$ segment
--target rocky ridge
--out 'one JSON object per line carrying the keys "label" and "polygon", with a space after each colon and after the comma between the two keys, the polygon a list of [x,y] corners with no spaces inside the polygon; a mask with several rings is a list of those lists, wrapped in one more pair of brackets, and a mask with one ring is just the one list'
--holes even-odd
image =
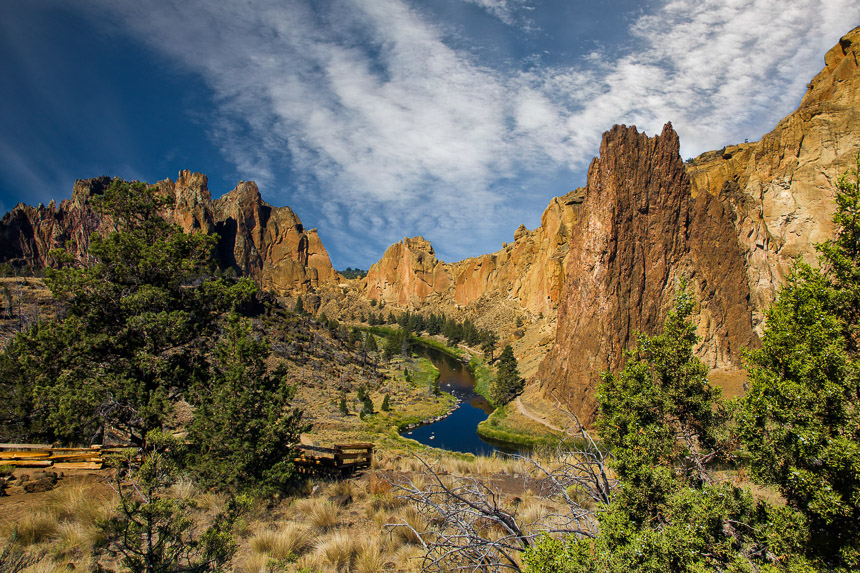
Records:
{"label": "rocky ridge", "polygon": [[[263,201],[255,182],[240,182],[235,189],[216,200],[212,201],[206,175],[182,170],[175,181],[168,179],[156,183],[158,192],[169,199],[164,215],[187,232],[219,233],[217,254],[220,266],[225,269],[233,268],[239,274],[253,278],[265,289],[278,294],[304,293],[322,287],[336,285],[340,280],[315,229],[305,230],[298,216],[288,207],[274,207]],[[34,267],[45,267],[51,265],[50,250],[64,246],[82,261],[86,255],[92,233],[104,232],[110,226],[93,210],[90,199],[103,192],[112,182],[107,176],[76,181],[71,199],[63,202],[58,206],[52,201],[48,206],[40,205],[36,207],[19,204],[0,221],[0,261],[9,261]]]}
{"label": "rocky ridge", "polygon": [[668,123],[660,135],[650,138],[631,127],[616,126],[604,134],[599,155],[589,168],[585,197],[572,236],[566,278],[558,312],[555,343],[549,355],[542,361],[535,380],[543,395],[568,401],[582,420],[592,420],[595,410],[594,392],[601,371],[617,371],[622,365],[625,351],[634,342],[638,333],[654,333],[659,327],[681,281],[686,280],[700,300],[699,331],[703,338],[699,353],[714,367],[735,364],[743,348],[756,345],[743,254],[738,241],[733,208],[707,193],[692,198],[690,181],[679,154],[679,143],[677,134]]}
{"label": "rocky ridge", "polygon": [[540,226],[532,231],[522,226],[515,232],[514,242],[506,243],[500,251],[451,263],[445,263],[437,259],[430,243],[422,237],[406,238],[388,248],[379,261],[372,265],[360,286],[366,297],[404,308],[441,310],[447,312],[460,310],[486,316],[494,310],[489,307],[505,306],[511,323],[517,314],[554,317],[564,279],[565,260],[569,249],[570,231],[576,219],[577,206],[582,202],[582,188],[551,201],[543,213]]}
{"label": "rocky ridge", "polygon": [[744,250],[756,324],[760,327],[764,309],[770,306],[795,257],[800,256],[809,262],[815,261],[814,245],[833,236],[832,219],[835,208],[835,181],[853,165],[860,148],[860,28],[856,27],[825,54],[825,67],[811,81],[797,109],[779,122],[776,127],[757,142],[740,144],[704,154],[686,164],[692,183],[691,194],[709,193],[733,203],[738,216],[738,234]]}

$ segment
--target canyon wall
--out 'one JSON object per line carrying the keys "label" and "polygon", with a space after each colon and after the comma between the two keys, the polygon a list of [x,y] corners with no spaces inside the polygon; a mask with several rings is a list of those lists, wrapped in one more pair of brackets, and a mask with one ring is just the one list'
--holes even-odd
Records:
{"label": "canyon wall", "polygon": [[[232,268],[242,275],[253,278],[265,289],[279,294],[302,293],[322,287],[336,285],[340,279],[333,267],[315,229],[305,230],[298,216],[288,207],[274,207],[263,201],[255,182],[240,182],[236,188],[217,200],[212,201],[205,175],[181,170],[176,181],[168,179],[156,183],[158,193],[170,199],[163,215],[187,232],[217,233],[219,237],[217,248],[218,263],[223,269]],[[109,227],[92,208],[91,199],[100,194],[112,183],[109,176],[76,181],[71,199],[57,206],[54,202],[36,207],[19,204],[0,221],[0,260],[37,267],[50,266],[50,249],[64,246],[82,261],[87,254],[91,234],[106,231]]]}
{"label": "canyon wall", "polygon": [[656,332],[672,304],[679,283],[685,278],[702,303],[698,319],[703,340],[699,352],[714,366],[736,363],[742,348],[756,345],[743,254],[738,241],[733,209],[707,193],[693,199],[690,180],[679,154],[678,136],[668,123],[660,135],[650,138],[631,127],[617,126],[603,135],[599,156],[590,165],[584,200],[572,235],[566,277],[558,311],[555,345],[543,361],[534,380],[544,395],[568,401],[583,420],[592,420],[595,410],[594,392],[601,371],[617,371],[623,363],[624,351],[634,343],[636,334]]}
{"label": "canyon wall", "polygon": [[737,209],[739,237],[744,249],[756,323],[760,328],[764,310],[769,307],[794,258],[800,256],[809,262],[816,261],[814,245],[831,237],[833,232],[832,217],[835,210],[835,183],[839,176],[854,166],[860,143],[860,26],[847,34],[825,56],[825,67],[811,81],[797,109],[780,121],[774,129],[757,142],[745,143],[706,153],[692,160],[687,166],[692,182],[692,195],[708,193],[732,201]]}
{"label": "canyon wall", "polygon": [[523,225],[515,232],[514,241],[506,244],[499,251],[453,263],[443,263],[437,259],[429,242],[422,237],[406,238],[387,249],[380,260],[370,268],[362,286],[367,297],[412,309],[430,306],[444,311],[465,307],[487,300],[506,301],[535,315],[554,314],[564,281],[564,262],[570,247],[571,228],[576,218],[577,207],[582,200],[582,189],[552,200],[542,215],[540,227],[529,232]]}
{"label": "canyon wall", "polygon": [[633,333],[655,334],[669,307],[680,276],[688,278],[701,303],[696,319],[702,342],[696,353],[711,367],[738,366],[741,349],[757,345],[765,314],[796,256],[815,262],[815,244],[832,237],[836,179],[854,165],[860,146],[860,114],[858,60],[860,28],[855,28],[825,55],[825,68],[811,81],[799,107],[758,142],[740,144],[704,154],[683,165],[677,153],[677,136],[668,128],[651,140],[631,129],[617,126],[604,135],[599,157],[591,164],[580,223],[573,231],[564,292],[558,313],[555,343],[532,381],[544,395],[567,400],[584,420],[592,420],[595,413],[594,393],[601,371],[618,371],[623,365],[623,351],[634,344]]}

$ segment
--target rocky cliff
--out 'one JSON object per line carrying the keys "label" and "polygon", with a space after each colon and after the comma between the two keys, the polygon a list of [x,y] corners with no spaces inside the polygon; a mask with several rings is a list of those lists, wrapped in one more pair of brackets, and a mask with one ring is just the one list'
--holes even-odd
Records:
{"label": "rocky cliff", "polygon": [[[176,181],[167,179],[156,184],[158,192],[169,199],[164,216],[187,232],[218,233],[217,257],[222,268],[230,268],[259,282],[263,288],[279,294],[300,293],[337,283],[340,278],[333,267],[315,229],[305,230],[298,216],[288,207],[274,207],[263,201],[255,182],[240,182],[236,188],[217,200],[212,201],[205,175],[181,170]],[[92,209],[90,199],[104,192],[111,182],[109,176],[76,181],[71,200],[34,207],[19,204],[0,221],[0,260],[40,267],[51,265],[49,250],[63,245],[81,259],[86,256],[90,236],[105,229],[104,220]]]}
{"label": "rocky cliff", "polygon": [[812,80],[798,108],[758,142],[740,144],[701,155],[685,165],[679,159],[677,137],[669,127],[652,140],[629,128],[616,126],[604,136],[599,155],[589,169],[586,197],[572,236],[564,293],[559,307],[555,343],[533,381],[544,394],[566,399],[586,421],[594,417],[594,390],[602,370],[620,370],[625,349],[632,345],[634,332],[655,333],[664,317],[680,276],[688,277],[702,304],[697,319],[703,341],[697,353],[713,368],[737,365],[741,348],[756,345],[763,318],[796,255],[814,261],[814,244],[831,237],[836,178],[852,166],[860,148],[860,114],[858,60],[860,28],[855,28],[825,55],[825,68]]}
{"label": "rocky cliff", "polygon": [[824,69],[813,78],[798,108],[759,141],[731,146],[699,156],[687,165],[694,197],[704,193],[722,197],[734,203],[739,219],[737,224],[746,262],[756,322],[760,327],[764,309],[769,306],[794,257],[799,255],[811,262],[815,260],[814,244],[831,237],[836,179],[853,165],[860,147],[860,26],[847,34],[826,54]]}
{"label": "rocky cliff", "polygon": [[679,154],[679,140],[669,123],[658,137],[649,138],[632,127],[618,126],[604,134],[599,155],[590,166],[584,200],[572,232],[564,287],[558,312],[555,346],[541,365],[535,381],[543,393],[569,402],[583,419],[590,420],[595,411],[594,391],[601,371],[620,369],[624,353],[639,332],[654,333],[662,322],[679,282],[686,278],[703,303],[699,318],[703,343],[700,352],[715,366],[736,361],[742,348],[756,344],[743,255],[738,239],[733,208],[706,193],[696,198],[691,197],[691,183]]}
{"label": "rocky cliff", "polygon": [[366,296],[408,308],[418,308],[429,305],[447,310],[471,306],[490,299],[503,300],[535,315],[554,314],[564,279],[564,260],[569,250],[570,230],[576,218],[576,208],[582,199],[582,189],[552,200],[543,214],[540,227],[531,231],[522,226],[516,231],[513,242],[506,244],[497,252],[452,263],[443,263],[436,258],[432,246],[423,237],[407,238],[387,249],[381,259],[370,268],[363,286]]}

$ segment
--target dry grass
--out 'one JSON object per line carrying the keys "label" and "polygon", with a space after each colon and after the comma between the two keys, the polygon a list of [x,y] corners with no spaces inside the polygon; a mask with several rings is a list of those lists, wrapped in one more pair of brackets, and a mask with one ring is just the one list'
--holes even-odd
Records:
{"label": "dry grass", "polygon": [[51,512],[42,510],[25,516],[15,524],[8,526],[4,532],[4,537],[8,539],[14,539],[17,544],[24,546],[29,546],[41,543],[52,539],[57,533],[59,524],[55,516]]}
{"label": "dry grass", "polygon": [[391,530],[393,539],[398,546],[404,544],[420,544],[420,540],[416,532],[423,532],[427,530],[428,525],[422,514],[417,511],[414,507],[408,506],[396,517]]}
{"label": "dry grass", "polygon": [[378,537],[373,537],[362,540],[354,562],[354,570],[357,573],[376,573],[382,570],[385,563],[385,559],[383,547]]}
{"label": "dry grass", "polygon": [[303,525],[289,521],[276,530],[267,529],[260,531],[251,537],[250,546],[254,553],[263,555],[278,560],[296,557],[308,551],[312,546],[312,535],[308,528]]}
{"label": "dry grass", "polygon": [[188,500],[194,498],[197,493],[196,487],[192,480],[185,478],[181,478],[172,485],[169,490],[169,495],[177,499]]}
{"label": "dry grass", "polygon": [[298,500],[292,504],[292,508],[295,514],[303,521],[309,523],[312,527],[322,531],[332,528],[338,524],[340,513],[340,508],[328,500],[319,498],[308,498]]}
{"label": "dry grass", "polygon": [[349,571],[361,547],[360,541],[354,534],[344,531],[336,531],[328,536],[320,539],[313,554],[311,554],[307,564],[328,571]]}

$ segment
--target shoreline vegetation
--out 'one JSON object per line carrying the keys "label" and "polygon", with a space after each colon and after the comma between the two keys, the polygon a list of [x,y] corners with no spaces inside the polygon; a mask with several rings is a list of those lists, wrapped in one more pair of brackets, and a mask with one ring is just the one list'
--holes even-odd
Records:
{"label": "shoreline vegetation", "polygon": [[[523,416],[511,405],[511,404],[496,407],[487,420],[480,422],[476,429],[479,436],[488,441],[500,443],[500,445],[530,448],[556,446],[559,442],[559,437],[547,426]],[[484,359],[476,354],[470,354],[460,348],[452,348],[437,340],[424,337],[415,337],[418,342],[459,360],[465,364],[476,380],[475,391],[492,403],[490,396],[490,387],[496,375]]]}

